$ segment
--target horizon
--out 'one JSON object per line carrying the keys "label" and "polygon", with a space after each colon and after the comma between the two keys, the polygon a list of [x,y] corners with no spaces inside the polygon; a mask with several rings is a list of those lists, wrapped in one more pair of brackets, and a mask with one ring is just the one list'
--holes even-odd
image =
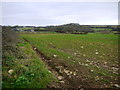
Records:
{"label": "horizon", "polygon": [[[45,25],[47,26],[43,25],[44,26],[40,25],[0,25],[1,26],[12,26],[10,27],[18,26],[27,27],[25,26],[36,27],[43,27],[54,26],[58,26],[70,24],[72,23],[67,23],[65,24],[53,25]],[[108,25],[86,25],[89,26],[110,26]],[[112,26],[119,26],[117,25],[109,25]],[[85,25],[83,24],[81,24],[77,23],[77,24],[81,25]],[[74,24],[75,24],[75,23],[74,22]]]}

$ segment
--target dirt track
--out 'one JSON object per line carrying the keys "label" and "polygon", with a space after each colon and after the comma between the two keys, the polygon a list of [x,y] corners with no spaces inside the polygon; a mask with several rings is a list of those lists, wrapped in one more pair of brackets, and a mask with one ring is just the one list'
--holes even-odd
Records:
{"label": "dirt track", "polygon": [[81,77],[77,76],[75,72],[72,72],[76,70],[72,69],[73,68],[67,65],[62,61],[58,60],[60,61],[56,60],[51,60],[51,59],[47,57],[35,47],[33,45],[33,50],[36,51],[36,52],[45,63],[50,71],[51,72],[57,77],[60,82],[59,83],[53,82],[51,84],[50,83],[48,87],[51,88],[81,88],[83,87],[79,84],[84,84],[86,86],[90,86],[86,83],[83,83],[80,78]]}

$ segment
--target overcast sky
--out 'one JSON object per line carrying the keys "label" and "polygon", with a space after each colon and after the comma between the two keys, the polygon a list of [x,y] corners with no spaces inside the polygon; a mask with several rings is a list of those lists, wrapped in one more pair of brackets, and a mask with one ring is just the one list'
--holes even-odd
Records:
{"label": "overcast sky", "polygon": [[2,24],[5,25],[34,25],[38,26],[55,25],[59,25],[69,23],[78,23],[84,25],[117,25],[118,23],[118,3],[116,2],[5,2],[3,3],[2,4]]}

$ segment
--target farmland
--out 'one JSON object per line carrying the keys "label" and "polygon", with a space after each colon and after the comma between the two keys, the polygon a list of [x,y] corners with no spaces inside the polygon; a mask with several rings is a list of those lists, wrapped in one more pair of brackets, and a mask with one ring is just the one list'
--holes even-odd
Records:
{"label": "farmland", "polygon": [[30,44],[33,48],[33,49],[45,64],[48,68],[59,81],[60,82],[56,84],[55,82],[50,83],[49,87],[62,87],[66,88],[70,87],[81,88],[79,87],[90,88],[97,88],[114,87],[118,82],[117,83],[118,75],[118,35],[110,34],[95,34],[95,33],[83,35],[67,34],[51,34],[53,33],[45,34],[34,34],[30,33],[32,34],[21,34],[20,37]]}
{"label": "farmland", "polygon": [[55,0],[48,0],[50,1],[45,0],[40,2],[32,0],[22,1],[18,0],[17,2],[10,2],[2,0],[1,5],[2,9],[2,19],[0,32],[1,36],[0,40],[1,42],[0,47],[1,47],[0,51],[1,63],[1,78],[0,76],[1,83],[0,85],[2,90],[11,88],[12,89],[40,89],[38,90],[45,89],[57,89],[74,90],[99,89],[103,89],[120,90],[120,69],[119,54],[120,50],[119,46],[120,25],[118,25],[118,18],[119,14],[118,14],[120,3],[114,2],[110,2],[110,0],[106,0],[109,1],[104,3],[102,2],[88,2],[88,0],[80,2],[77,0],[67,0],[64,2],[59,0],[57,3]]}

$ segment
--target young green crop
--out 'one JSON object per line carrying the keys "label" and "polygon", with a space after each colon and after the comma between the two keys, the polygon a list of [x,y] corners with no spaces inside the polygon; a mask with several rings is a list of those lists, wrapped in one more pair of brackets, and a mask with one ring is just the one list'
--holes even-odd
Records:
{"label": "young green crop", "polygon": [[[117,81],[117,76],[118,74],[111,69],[113,65],[114,66],[117,67],[118,65],[118,35],[110,34],[88,34],[84,35],[66,34],[21,34],[21,37],[26,39],[33,45],[38,49],[45,55],[51,59],[52,60],[56,60],[64,61],[67,65],[71,65],[74,67],[72,68],[84,69],[84,73],[83,71],[78,71],[77,74],[82,76],[88,78],[88,82],[90,80],[95,80],[95,77],[98,76],[97,79],[99,76],[99,81],[92,82],[95,84],[99,83],[102,87],[104,87],[103,83],[109,86],[110,86],[110,82],[116,83]],[[76,65],[78,66],[80,67],[76,67]],[[89,74],[87,73],[85,72],[89,72]]]}

